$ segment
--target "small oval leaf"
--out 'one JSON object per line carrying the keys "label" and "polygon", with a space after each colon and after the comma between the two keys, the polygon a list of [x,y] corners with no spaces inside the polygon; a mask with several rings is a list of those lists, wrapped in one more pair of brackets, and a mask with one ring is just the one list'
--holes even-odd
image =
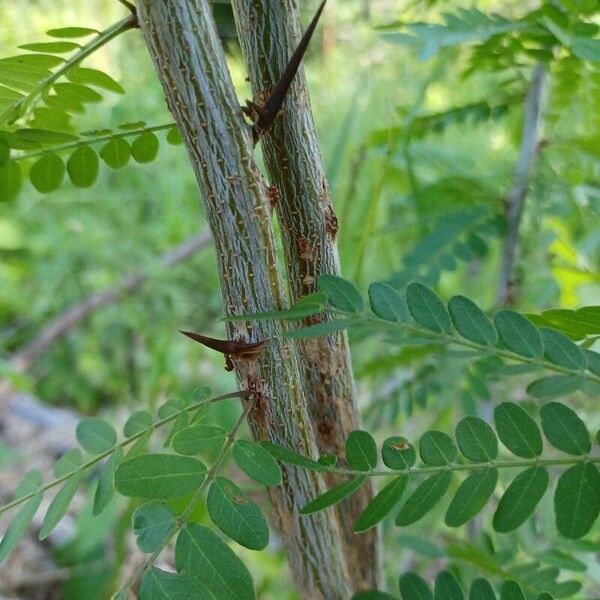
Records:
{"label": "small oval leaf", "polygon": [[463,296],[453,296],[448,303],[448,309],[455,327],[461,336],[477,344],[493,346],[497,343],[497,334],[493,324],[481,309],[471,300]]}
{"label": "small oval leaf", "polygon": [[549,328],[541,328],[540,331],[544,345],[544,352],[549,361],[565,368],[575,370],[582,370],[586,368],[587,362],[585,356],[580,348],[566,336]]}
{"label": "small oval leaf", "polygon": [[377,447],[375,441],[368,432],[360,430],[350,432],[345,444],[345,451],[347,462],[351,468],[362,471],[368,471],[376,467],[377,461]]}
{"label": "small oval leaf", "polygon": [[192,425],[183,429],[175,434],[172,440],[173,449],[180,454],[189,455],[195,455],[204,452],[212,452],[217,450],[221,447],[225,440],[227,435],[226,431],[218,427],[203,425]]}
{"label": "small oval leaf", "polygon": [[571,467],[561,475],[558,481],[554,496],[554,504],[557,530],[565,537],[571,539],[579,539],[588,533],[597,518],[600,511],[600,474],[596,465],[589,463],[580,463]]}
{"label": "small oval leaf", "polygon": [[123,434],[128,438],[140,433],[152,425],[153,422],[151,414],[145,410],[139,410],[130,415],[123,428]]}
{"label": "small oval leaf", "polygon": [[125,496],[158,499],[178,498],[186,495],[195,490],[204,479],[206,472],[206,466],[200,461],[190,457],[167,454],[143,454],[124,461],[117,468],[115,475],[115,486],[118,492]]}
{"label": "small oval leaf", "polygon": [[131,154],[137,163],[148,163],[153,161],[157,156],[159,148],[159,141],[157,137],[153,132],[145,131],[132,142],[131,149]]}
{"label": "small oval leaf", "polygon": [[214,480],[210,487],[207,498],[207,508],[211,519],[223,532],[244,547],[256,550],[261,550],[267,546],[269,539],[269,529],[266,521],[259,507],[239,488],[231,481],[223,477],[219,477]]}
{"label": "small oval leaf", "polygon": [[542,407],[540,412],[544,434],[552,446],[566,453],[573,455],[582,455],[591,451],[591,442],[590,435],[585,424],[577,415],[573,410],[563,404],[556,402],[549,402]]}
{"label": "small oval leaf", "polygon": [[477,417],[467,416],[458,423],[456,430],[456,437],[461,453],[468,459],[473,462],[485,462],[493,460],[498,456],[498,444],[496,435],[491,427],[484,421]]}
{"label": "small oval leaf", "polygon": [[176,516],[172,509],[163,503],[156,501],[152,501],[141,505],[135,511],[132,516],[132,527],[137,539],[135,539],[140,550],[145,553],[151,553],[176,531]]}
{"label": "small oval leaf", "polygon": [[330,489],[326,492],[309,502],[300,510],[300,514],[308,514],[322,510],[330,506],[337,504],[354,493],[364,485],[367,480],[365,476],[360,476],[338,485]]}
{"label": "small oval leaf", "polygon": [[420,576],[413,572],[407,572],[400,576],[399,586],[402,600],[433,600],[433,596],[429,587],[425,581]]}
{"label": "small oval leaf", "polygon": [[368,293],[372,312],[377,316],[385,320],[394,322],[407,321],[409,314],[406,302],[399,292],[387,284],[377,282],[370,285]]}
{"label": "small oval leaf", "polygon": [[405,475],[400,475],[384,486],[369,503],[354,525],[354,533],[360,533],[366,531],[376,525],[397,505],[401,498],[409,478]]}
{"label": "small oval leaf", "polygon": [[459,487],[446,512],[445,521],[446,525],[453,527],[458,527],[469,521],[481,511],[487,503],[495,488],[498,477],[498,470],[494,468],[489,468],[474,473],[465,479]]}
{"label": "small oval leaf", "polygon": [[547,470],[543,467],[538,466],[529,468],[519,473],[507,488],[499,502],[493,517],[493,526],[496,531],[504,533],[512,531],[520,526],[533,512],[548,488],[549,478]]}
{"label": "small oval leaf", "polygon": [[96,417],[90,417],[81,420],[77,426],[76,431],[76,436],[79,443],[84,450],[91,454],[100,454],[109,450],[117,443],[117,434],[112,425],[103,419]]}
{"label": "small oval leaf", "polygon": [[551,399],[571,394],[581,389],[584,382],[583,378],[578,376],[566,375],[553,375],[541,378],[531,383],[527,388],[527,393],[535,397],[542,399]]}
{"label": "small oval leaf", "polygon": [[114,169],[118,169],[126,165],[131,154],[131,149],[129,143],[123,137],[114,137],[102,147],[99,152],[100,156],[108,166]]}
{"label": "small oval leaf", "polygon": [[83,188],[90,187],[96,181],[99,169],[99,163],[98,158],[93,149],[86,145],[81,145],[72,153],[67,162],[67,171],[72,182],[77,187]]}
{"label": "small oval leaf", "polygon": [[405,470],[411,468],[416,463],[416,451],[413,445],[405,438],[401,436],[394,436],[386,439],[383,444],[381,452],[383,461],[388,468],[396,470]]}
{"label": "small oval leaf", "polygon": [[441,466],[451,464],[456,459],[458,452],[456,445],[452,439],[447,433],[436,430],[430,430],[423,435],[419,442],[419,454],[422,460],[426,465],[435,466]]}
{"label": "small oval leaf", "polygon": [[61,158],[55,154],[46,154],[33,164],[29,173],[30,179],[36,190],[42,193],[49,193],[59,188],[64,178],[65,166]]}
{"label": "small oval leaf", "polygon": [[464,594],[455,576],[448,571],[440,571],[436,577],[434,588],[434,600],[464,600]]}
{"label": "small oval leaf", "polygon": [[247,475],[259,483],[268,486],[275,486],[280,484],[282,480],[281,474],[281,470],[277,462],[268,451],[258,444],[244,440],[237,440],[233,446],[232,454],[235,462]]}
{"label": "small oval leaf", "polygon": [[321,275],[318,279],[318,288],[327,295],[327,298],[330,305],[343,311],[352,312],[361,312],[364,308],[364,301],[360,292],[353,283],[338,276],[325,274],[327,275]]}
{"label": "small oval leaf", "polygon": [[439,333],[449,333],[451,329],[451,320],[448,312],[441,299],[429,288],[419,283],[413,282],[407,287],[406,294],[406,300],[410,313],[416,322],[427,329]]}
{"label": "small oval leaf", "polygon": [[525,410],[515,403],[509,402],[505,402],[496,406],[494,410],[494,420],[497,434],[504,445],[515,455],[524,458],[533,458],[538,456],[542,453],[543,443],[540,431],[538,426]]}
{"label": "small oval leaf", "polygon": [[527,318],[511,310],[501,310],[494,316],[494,322],[499,334],[500,338],[507,348],[519,355],[531,358],[536,358],[542,355],[543,351],[543,345],[541,336],[539,332],[531,323]]}
{"label": "small oval leaf", "polygon": [[452,480],[452,472],[448,471],[443,471],[431,476],[419,485],[413,493],[407,500],[396,517],[395,524],[399,526],[407,526],[419,520],[433,508],[445,494]]}

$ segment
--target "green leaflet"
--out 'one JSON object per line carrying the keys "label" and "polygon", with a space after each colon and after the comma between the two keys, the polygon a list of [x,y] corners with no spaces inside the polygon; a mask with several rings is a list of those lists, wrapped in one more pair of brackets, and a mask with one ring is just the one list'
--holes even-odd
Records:
{"label": "green leaflet", "polygon": [[405,299],[392,287],[384,283],[377,282],[370,285],[368,293],[372,312],[379,317],[388,321],[396,322],[397,321],[407,321],[409,314]]}
{"label": "green leaflet", "polygon": [[572,539],[579,539],[588,533],[597,518],[600,511],[600,474],[596,465],[589,463],[580,463],[571,467],[561,475],[558,481],[554,496],[554,504],[557,530],[565,537]]}
{"label": "green leaflet", "polygon": [[563,404],[556,402],[549,402],[542,407],[540,412],[544,434],[548,440],[555,448],[572,455],[582,455],[591,451],[591,442],[590,435],[583,421],[579,418],[575,412]]}
{"label": "green leaflet", "polygon": [[345,444],[345,453],[347,462],[351,468],[361,471],[368,471],[376,467],[377,461],[377,449],[375,441],[368,432],[360,430],[350,432]]}
{"label": "green leaflet", "polygon": [[224,541],[212,531],[195,523],[189,523],[179,534],[176,545],[175,554],[175,562],[178,570],[183,573],[189,573],[209,590],[212,598],[219,600],[256,600],[252,578],[244,564]]}
{"label": "green leaflet", "polygon": [[502,583],[500,595],[500,600],[525,600],[523,593],[519,584],[515,581],[510,580]]}
{"label": "green leaflet", "polygon": [[96,154],[92,148],[86,145],[81,145],[72,153],[67,162],[67,172],[73,184],[77,187],[85,188],[93,185],[97,178],[99,169],[98,158]]}
{"label": "green leaflet", "polygon": [[126,165],[129,160],[131,153],[131,148],[128,141],[121,137],[115,137],[104,145],[103,145],[99,152],[100,156],[108,166],[114,169],[120,168]]}
{"label": "green leaflet", "polygon": [[388,438],[383,442],[381,451],[383,463],[389,468],[396,470],[405,470],[413,466],[416,461],[416,451],[413,445],[405,438],[401,436],[394,436]]}
{"label": "green leaflet", "polygon": [[456,445],[450,436],[444,432],[436,430],[427,431],[420,439],[419,444],[419,454],[422,460],[426,465],[433,466],[441,466],[452,463],[456,459],[458,451]]}
{"label": "green leaflet", "polygon": [[427,583],[417,574],[413,572],[407,572],[400,576],[399,584],[401,597],[404,600],[433,600],[433,595]]}
{"label": "green leaflet", "polygon": [[577,391],[581,388],[584,382],[582,378],[578,376],[566,375],[551,375],[539,379],[531,383],[527,388],[527,393],[532,396],[544,399],[550,399],[563,396],[568,395]]}
{"label": "green leaflet", "polygon": [[81,67],[77,67],[69,70],[67,74],[67,78],[74,83],[81,84],[88,84],[119,94],[124,94],[125,92],[122,86],[106,73],[95,69]]}
{"label": "green leaflet", "polygon": [[498,470],[494,468],[487,468],[487,469],[475,472],[469,476],[462,482],[457,491],[447,510],[445,518],[445,523],[451,527],[457,527],[462,525],[470,520],[480,512],[487,503],[495,488],[498,478]]}
{"label": "green leaflet", "polygon": [[22,174],[19,164],[15,161],[10,161],[0,168],[0,202],[5,202],[13,200],[17,197],[22,187]]}
{"label": "green leaflet", "polygon": [[69,478],[63,485],[50,504],[45,516],[39,535],[39,539],[42,540],[46,538],[58,524],[62,520],[68,509],[79,484],[82,478],[83,472],[79,471]]}
{"label": "green leaflet", "polygon": [[62,455],[55,465],[55,474],[57,478],[62,477],[78,469],[82,462],[82,456],[81,451],[77,448],[73,448]]}
{"label": "green leaflet", "polygon": [[223,477],[217,477],[210,486],[207,498],[207,508],[212,521],[226,534],[241,545],[249,549],[262,550],[269,542],[269,529],[266,521],[259,507],[239,488],[231,481]]}
{"label": "green leaflet", "polygon": [[259,483],[268,486],[275,486],[280,484],[282,480],[281,470],[277,462],[269,452],[257,443],[244,440],[237,440],[233,446],[232,454],[235,462],[247,475]]}
{"label": "green leaflet", "polygon": [[494,420],[497,434],[504,445],[515,455],[524,458],[533,458],[542,454],[543,444],[541,434],[537,424],[517,403],[505,402],[496,406],[494,410]]}
{"label": "green leaflet", "polygon": [[90,417],[81,420],[77,426],[76,431],[77,440],[84,450],[91,454],[100,454],[109,450],[117,443],[117,434],[111,424],[104,420],[98,417]]}
{"label": "green leaflet", "polygon": [[472,581],[469,593],[469,600],[496,600],[496,596],[490,583],[486,579],[482,578],[477,578]]}
{"label": "green leaflet", "polygon": [[84,27],[64,27],[62,28],[57,28],[51,29],[46,31],[46,34],[51,37],[71,39],[72,38],[86,37],[90,35],[99,33],[98,30]]}
{"label": "green leaflet", "polygon": [[151,414],[145,410],[140,410],[131,414],[127,420],[123,428],[123,434],[127,437],[131,437],[150,427],[153,423]]}
{"label": "green leaflet", "polygon": [[381,489],[378,493],[369,503],[354,525],[354,532],[358,533],[366,531],[376,525],[397,505],[401,498],[409,478],[405,475],[401,475],[394,479]]}
{"label": "green leaflet", "polygon": [[32,165],[29,175],[30,179],[36,190],[42,193],[49,193],[60,187],[64,177],[65,167],[63,160],[58,156],[54,154],[48,154],[43,156]]}
{"label": "green leaflet", "polygon": [[531,323],[528,319],[516,312],[509,310],[501,310],[494,316],[494,322],[499,334],[500,338],[507,348],[519,355],[531,358],[536,358],[542,355],[544,349],[541,336],[539,332]]}
{"label": "green leaflet", "polygon": [[360,312],[364,310],[364,301],[360,292],[353,283],[335,275],[321,275],[318,279],[318,288],[327,295],[327,298],[330,305],[341,310],[349,312]]}
{"label": "green leaflet", "polygon": [[169,454],[154,454],[150,453],[137,456],[122,462],[117,468],[115,475],[115,486],[118,492],[125,496],[158,499],[178,498],[187,495],[196,489],[204,479],[206,472],[206,467],[202,462],[194,458]]}
{"label": "green leaflet", "polygon": [[39,491],[24,504],[12,519],[5,533],[0,541],[0,565],[4,562],[20,542],[34,517],[42,501],[44,495],[43,491]]}
{"label": "green leaflet", "polygon": [[330,506],[337,504],[360,489],[368,480],[366,476],[359,476],[347,482],[337,485],[308,503],[300,510],[300,514],[308,514],[322,510]]}
{"label": "green leaflet", "polygon": [[139,594],[139,600],[207,600],[212,597],[207,593],[202,584],[196,581],[191,575],[185,574],[176,574],[163,571],[155,567],[153,567],[146,571],[142,579]]}
{"label": "green leaflet", "polygon": [[260,444],[275,458],[280,461],[316,471],[327,471],[327,467],[311,459],[291,450],[289,450],[271,442],[261,442]]}
{"label": "green leaflet", "polygon": [[429,288],[419,283],[413,282],[407,287],[406,294],[406,299],[409,311],[416,322],[427,329],[439,333],[449,333],[451,329],[451,322],[449,313],[440,298]]}
{"label": "green leaflet", "polygon": [[557,365],[573,370],[582,370],[586,368],[586,359],[581,349],[566,336],[551,329],[541,327],[540,331],[544,346],[544,351],[547,359]]}
{"label": "green leaflet", "polygon": [[202,425],[192,425],[183,429],[175,434],[172,441],[173,449],[180,454],[189,455],[195,455],[204,452],[210,452],[218,450],[223,444],[227,436],[227,432],[221,428],[212,426]]}
{"label": "green leaflet", "polygon": [[441,571],[436,576],[434,588],[434,600],[464,600],[464,594],[455,576],[448,571]]}
{"label": "green leaflet", "polygon": [[520,526],[532,513],[548,488],[549,478],[547,470],[542,466],[528,468],[517,475],[507,488],[499,502],[493,517],[493,526],[495,530],[504,533],[512,531]]}
{"label": "green leaflet", "polygon": [[34,52],[49,53],[49,54],[70,52],[80,48],[79,44],[72,42],[47,42],[43,43],[30,43],[19,46],[19,49],[29,50]]}
{"label": "green leaflet", "polygon": [[493,324],[490,320],[476,304],[469,299],[463,296],[453,296],[448,303],[448,309],[456,330],[465,338],[478,344],[493,346],[497,343],[497,334]]}
{"label": "green leaflet", "polygon": [[117,447],[113,453],[107,461],[98,480],[98,483],[95,494],[93,508],[93,512],[94,516],[99,515],[113,498],[115,490],[114,483],[114,473],[118,464],[122,460],[124,453],[123,448]]}
{"label": "green leaflet", "polygon": [[157,156],[159,148],[159,142],[157,137],[152,131],[146,131],[136,138],[131,145],[131,154],[136,162],[141,163],[148,163],[153,161]]}
{"label": "green leaflet", "polygon": [[145,553],[151,553],[157,548],[171,535],[176,531],[176,516],[172,509],[162,502],[155,501],[151,501],[139,506],[132,515],[132,527],[137,539],[136,540],[138,546],[141,551]]}
{"label": "green leaflet", "polygon": [[443,471],[431,476],[421,483],[404,504],[396,518],[395,524],[399,526],[407,526],[419,520],[433,508],[445,494],[452,480],[452,472],[448,471]]}
{"label": "green leaflet", "polygon": [[498,454],[498,445],[496,435],[491,427],[484,421],[477,417],[468,416],[462,419],[458,424],[456,430],[456,439],[461,452],[466,458],[473,462],[483,462],[494,460]]}

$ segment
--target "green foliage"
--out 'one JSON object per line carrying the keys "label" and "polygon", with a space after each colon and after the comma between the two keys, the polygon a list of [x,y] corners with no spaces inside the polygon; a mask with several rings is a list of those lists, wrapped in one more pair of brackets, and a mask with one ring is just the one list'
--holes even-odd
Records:
{"label": "green foliage", "polygon": [[258,444],[244,440],[238,440],[233,444],[232,454],[233,458],[238,466],[250,477],[256,481],[266,486],[276,486],[282,483],[281,471],[277,462],[268,451]]}
{"label": "green foliage", "polygon": [[265,519],[258,505],[254,502],[237,486],[227,478],[219,477],[211,484],[207,498],[207,506],[209,514],[214,523],[225,533],[241,545],[250,549],[259,550],[265,548],[269,540],[269,529]]}

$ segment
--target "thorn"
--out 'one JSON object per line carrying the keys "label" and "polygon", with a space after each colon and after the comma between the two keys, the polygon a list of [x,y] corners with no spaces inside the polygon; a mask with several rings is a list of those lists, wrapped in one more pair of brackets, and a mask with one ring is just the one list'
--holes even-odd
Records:
{"label": "thorn", "polygon": [[247,101],[248,108],[253,108],[258,116],[253,127],[256,139],[270,128],[280,110],[311,39],[327,0],[323,0],[302,37],[279,80],[272,90],[263,107],[259,107],[251,101]]}

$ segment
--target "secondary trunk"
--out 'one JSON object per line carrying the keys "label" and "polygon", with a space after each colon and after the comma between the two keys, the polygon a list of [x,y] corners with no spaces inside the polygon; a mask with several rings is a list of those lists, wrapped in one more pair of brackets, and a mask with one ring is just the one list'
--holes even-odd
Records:
{"label": "secondary trunk", "polygon": [[[314,124],[304,72],[301,66],[289,90],[282,110],[272,127],[261,139],[264,160],[271,187],[271,193],[281,228],[288,282],[292,301],[316,290],[317,280],[321,274],[339,274],[340,270],[336,242],[338,223],[333,207]],[[351,431],[359,428],[359,416],[355,401],[350,356],[345,332],[301,342],[299,362],[305,392],[320,453],[334,454],[343,462],[345,441]],[[297,45],[301,35],[296,0],[232,0],[239,39],[256,103],[263,104],[280,77]],[[344,535],[344,543],[354,590],[377,586],[379,570],[377,528],[357,537],[352,530],[353,525],[372,497],[372,487],[368,484],[348,501],[336,507]],[[328,476],[328,485],[340,484],[340,478]]]}
{"label": "secondary trunk", "polygon": [[[225,309],[228,315],[284,308],[285,298],[278,269],[269,205],[264,184],[255,164],[250,136],[237,101],[208,0],[140,0],[138,4],[141,27],[170,108],[181,130],[202,194],[207,217],[215,244]],[[313,454],[316,450],[299,371],[295,347],[281,338],[280,326],[275,322],[262,321],[229,328],[231,336],[253,340],[268,340],[261,356],[255,361],[236,361],[236,374],[241,387],[254,389],[259,400],[249,419],[253,435],[260,439],[268,439],[303,453]],[[276,517],[276,525],[287,547],[289,562],[302,598],[346,599],[351,595],[337,522],[327,511],[300,519],[299,508],[324,489],[318,475],[287,466],[284,470],[284,485],[270,491]]]}

